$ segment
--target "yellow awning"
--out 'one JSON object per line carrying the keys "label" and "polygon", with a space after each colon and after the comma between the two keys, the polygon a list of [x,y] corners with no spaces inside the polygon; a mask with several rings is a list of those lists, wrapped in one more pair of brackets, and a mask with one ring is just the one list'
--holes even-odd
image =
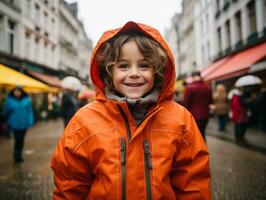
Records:
{"label": "yellow awning", "polygon": [[11,88],[15,86],[23,86],[23,87],[27,92],[32,93],[44,92],[48,92],[52,89],[49,86],[43,83],[28,76],[14,70],[2,64],[0,64],[0,86],[4,87]]}

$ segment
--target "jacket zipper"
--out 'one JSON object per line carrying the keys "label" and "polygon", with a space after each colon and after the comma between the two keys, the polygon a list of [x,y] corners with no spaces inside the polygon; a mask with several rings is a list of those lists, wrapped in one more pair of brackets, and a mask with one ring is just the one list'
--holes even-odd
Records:
{"label": "jacket zipper", "polygon": [[121,143],[121,167],[122,167],[121,171],[122,175],[121,179],[122,183],[122,200],[126,200],[126,140],[123,138],[122,137],[120,141]]}
{"label": "jacket zipper", "polygon": [[128,120],[126,116],[126,115],[123,110],[120,106],[119,104],[118,106],[119,110],[122,115],[125,122],[127,134],[128,143],[131,139],[131,134]]}
{"label": "jacket zipper", "polygon": [[152,199],[151,196],[151,186],[150,171],[152,168],[152,166],[150,156],[150,146],[148,140],[144,140],[143,144],[144,150],[144,154],[145,170],[145,174],[146,186],[146,190],[147,200],[151,200]]}

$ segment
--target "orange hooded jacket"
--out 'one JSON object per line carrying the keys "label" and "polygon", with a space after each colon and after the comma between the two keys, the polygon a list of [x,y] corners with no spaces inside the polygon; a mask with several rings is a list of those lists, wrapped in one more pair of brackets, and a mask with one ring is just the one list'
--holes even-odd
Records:
{"label": "orange hooded jacket", "polygon": [[[129,22],[121,28],[105,32],[100,39],[93,52],[91,63],[91,76],[96,88],[96,100],[79,110],[74,116],[68,125],[54,153],[51,164],[54,174],[55,189],[53,195],[53,200],[66,199],[76,200],[80,199],[101,200],[152,200],[170,200],[179,199],[184,200],[211,199],[210,188],[209,155],[204,141],[191,114],[183,107],[171,100],[174,93],[175,69],[172,53],[158,31],[149,26],[133,22]],[[161,44],[167,53],[170,61],[167,67],[164,87],[161,91],[157,104],[147,114],[138,128],[125,102],[119,102],[107,99],[104,93],[105,84],[99,77],[99,66],[95,58],[101,44],[120,33],[131,30],[140,31],[151,37]]]}

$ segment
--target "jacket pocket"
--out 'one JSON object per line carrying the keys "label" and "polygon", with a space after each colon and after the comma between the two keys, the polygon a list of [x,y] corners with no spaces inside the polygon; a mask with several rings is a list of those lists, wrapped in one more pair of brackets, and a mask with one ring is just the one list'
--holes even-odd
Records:
{"label": "jacket pocket", "polygon": [[144,152],[145,171],[146,190],[146,192],[147,200],[151,200],[152,199],[151,188],[151,184],[150,171],[152,168],[151,160],[150,155],[150,146],[148,140],[144,140],[143,144]]}

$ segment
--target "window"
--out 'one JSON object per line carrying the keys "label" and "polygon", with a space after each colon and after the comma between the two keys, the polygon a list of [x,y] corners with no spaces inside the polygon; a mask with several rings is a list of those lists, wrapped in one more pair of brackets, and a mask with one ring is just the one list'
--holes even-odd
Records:
{"label": "window", "polygon": [[209,18],[208,13],[206,15],[206,30],[207,34],[209,30],[209,20],[208,22]]}
{"label": "window", "polygon": [[49,29],[49,25],[48,16],[47,12],[44,12],[44,25],[46,28],[47,31]]}
{"label": "window", "polygon": [[216,0],[216,4],[217,12],[220,8],[220,0]]}
{"label": "window", "polygon": [[51,32],[49,33],[53,33],[55,30],[55,21],[52,17],[51,22]]}
{"label": "window", "polygon": [[26,13],[25,13],[27,17],[31,18],[31,0],[27,0],[26,3]]}
{"label": "window", "polygon": [[48,59],[49,49],[48,42],[47,39],[44,43],[44,63],[48,64],[46,63],[48,63]]}
{"label": "window", "polygon": [[210,58],[210,44],[208,40],[207,45],[207,59],[209,62]]}
{"label": "window", "polygon": [[30,32],[26,31],[25,36],[25,54],[26,58],[30,58],[30,50],[31,48],[30,35],[31,37]]}
{"label": "window", "polygon": [[200,22],[201,32],[201,36],[205,35],[204,34],[204,30],[203,19],[201,19]]}
{"label": "window", "polygon": [[218,44],[218,51],[221,52],[222,48],[222,43],[221,32],[221,28],[220,26],[217,30],[217,34]]}
{"label": "window", "polygon": [[53,64],[55,59],[55,45],[52,45],[51,52],[51,64]]}
{"label": "window", "polygon": [[13,54],[14,54],[15,46],[15,23],[10,21],[8,21],[8,27],[7,34],[8,32],[7,48],[8,53]]}
{"label": "window", "polygon": [[4,20],[3,21],[3,16],[0,15],[0,50],[3,50],[4,48],[4,28],[3,24]]}
{"label": "window", "polygon": [[35,23],[38,24],[40,23],[40,8],[38,4],[35,4],[35,16],[34,14],[35,18]]}
{"label": "window", "polygon": [[226,36],[227,42],[226,46],[228,49],[231,45],[231,35],[230,26],[230,22],[228,19],[225,24],[226,32]]}
{"label": "window", "polygon": [[237,41],[241,41],[243,36],[242,33],[242,26],[241,17],[241,13],[240,11],[236,13],[235,16],[236,25],[237,33]]}
{"label": "window", "polygon": [[248,10],[249,24],[249,26],[250,34],[255,33],[257,29],[256,22],[255,4],[255,1],[254,0],[250,2],[250,4],[249,2],[247,6]]}
{"label": "window", "polygon": [[40,49],[39,44],[39,38],[37,38],[39,37],[35,38],[35,61],[39,61],[40,52],[38,51],[40,51],[39,47]]}
{"label": "window", "polygon": [[206,63],[206,59],[204,58],[206,58],[205,53],[205,49],[203,45],[202,47],[202,58],[204,65]]}

